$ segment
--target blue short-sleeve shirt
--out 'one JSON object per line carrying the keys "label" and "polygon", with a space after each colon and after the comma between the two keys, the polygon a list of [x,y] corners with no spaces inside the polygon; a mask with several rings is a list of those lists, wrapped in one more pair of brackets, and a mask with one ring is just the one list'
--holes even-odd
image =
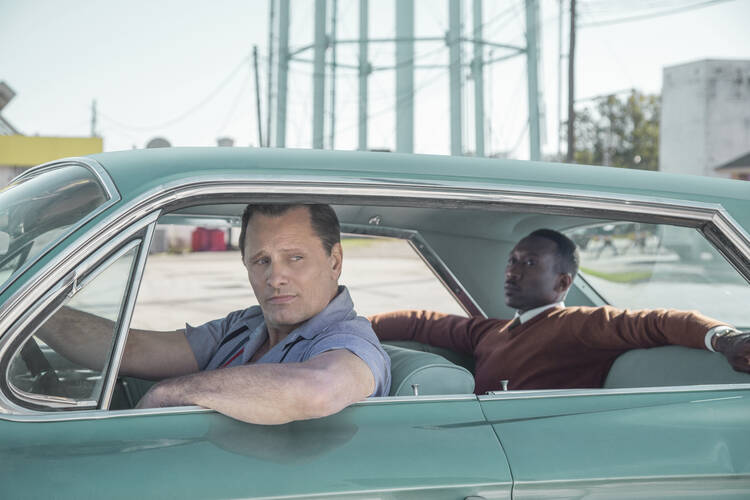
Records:
{"label": "blue short-sleeve shirt", "polygon": [[[356,355],[368,365],[375,379],[375,389],[372,396],[388,396],[390,389],[390,359],[381,346],[368,320],[356,314],[349,293],[345,286],[340,286],[338,293],[325,309],[299,326],[262,356],[256,363],[302,362],[325,352],[338,349],[346,349]],[[265,342],[268,335],[261,308],[254,306],[243,310],[235,311],[220,319],[214,320],[197,327],[186,325],[186,336],[201,370],[209,370],[248,363],[253,355]]]}

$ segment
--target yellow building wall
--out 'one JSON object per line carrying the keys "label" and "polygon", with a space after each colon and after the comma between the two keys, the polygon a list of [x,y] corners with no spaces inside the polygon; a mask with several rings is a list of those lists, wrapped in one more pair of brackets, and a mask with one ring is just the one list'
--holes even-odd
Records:
{"label": "yellow building wall", "polygon": [[43,163],[61,158],[99,153],[103,151],[103,140],[99,137],[48,137],[13,135],[0,135],[0,165],[26,167],[34,166]]}

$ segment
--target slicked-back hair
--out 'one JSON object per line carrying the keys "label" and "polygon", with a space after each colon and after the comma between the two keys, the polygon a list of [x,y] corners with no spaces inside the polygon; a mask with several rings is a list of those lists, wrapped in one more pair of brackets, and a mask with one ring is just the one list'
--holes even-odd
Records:
{"label": "slicked-back hair", "polygon": [[254,214],[259,214],[271,217],[277,217],[282,215],[292,209],[302,207],[307,208],[309,213],[312,227],[316,234],[320,239],[324,249],[329,256],[332,248],[336,243],[340,243],[340,226],[339,221],[335,212],[330,205],[324,204],[248,204],[245,209],[242,216],[242,225],[239,240],[239,245],[242,257],[244,258],[245,248],[245,243],[248,223]]}
{"label": "slicked-back hair", "polygon": [[557,248],[556,252],[558,272],[570,274],[573,278],[577,274],[580,261],[580,255],[576,244],[569,238],[563,234],[557,231],[549,229],[538,229],[529,234],[527,237],[538,237],[547,239],[555,243]]}

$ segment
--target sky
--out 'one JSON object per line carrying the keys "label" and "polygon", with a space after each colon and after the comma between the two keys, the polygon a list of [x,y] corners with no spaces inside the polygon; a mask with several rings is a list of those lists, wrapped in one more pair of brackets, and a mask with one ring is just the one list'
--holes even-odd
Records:
{"label": "sky", "polygon": [[[0,0],[0,76],[17,94],[2,112],[4,117],[25,135],[88,136],[91,132],[92,100],[97,102],[96,134],[103,136],[105,152],[143,146],[154,137],[165,137],[173,146],[213,146],[219,137],[233,137],[237,146],[258,145],[252,49],[257,45],[263,125],[267,110],[268,0],[131,0],[119,3],[113,0]],[[660,93],[663,67],[705,59],[750,59],[750,0],[579,0],[576,60],[576,99],[583,104],[587,98],[633,88],[648,93]],[[518,56],[485,67],[485,142],[488,153],[528,159],[526,60]],[[448,69],[430,68],[415,71],[415,153],[449,154],[450,148]],[[559,0],[540,0],[541,40],[540,84],[543,97],[543,153],[554,154],[558,148]],[[290,64],[287,147],[310,147],[312,131],[312,65],[302,60]],[[368,146],[395,149],[395,122],[394,71],[381,70],[370,75]],[[524,0],[483,0],[484,38],[497,43],[524,46]],[[357,148],[357,71],[342,68],[337,72],[333,145],[337,149]],[[448,0],[415,0],[415,31],[417,37],[442,37],[448,28]],[[314,0],[291,0],[291,49],[312,44]],[[394,0],[370,0],[370,37],[394,36]],[[358,38],[358,0],[338,0],[337,39]],[[449,51],[443,42],[417,42],[414,56],[419,65],[445,65]],[[466,151],[474,149],[472,81],[465,75],[463,144]],[[394,64],[393,44],[371,44],[370,61],[376,68]],[[356,45],[338,45],[338,63],[357,64]],[[465,35],[471,32],[471,1],[463,2]],[[563,62],[562,108],[565,119],[567,61]],[[563,54],[567,53],[568,15],[564,13]],[[330,112],[326,117],[326,148],[330,145]],[[464,46],[464,61],[470,61],[473,47]],[[492,53],[496,58],[509,52],[495,48]],[[312,59],[311,50],[299,54],[300,58]],[[325,93],[330,111],[329,87]]]}

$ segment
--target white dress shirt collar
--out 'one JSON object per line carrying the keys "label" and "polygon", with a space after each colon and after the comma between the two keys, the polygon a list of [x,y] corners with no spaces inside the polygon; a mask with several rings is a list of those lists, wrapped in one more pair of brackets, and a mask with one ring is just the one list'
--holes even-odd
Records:
{"label": "white dress shirt collar", "polygon": [[521,325],[546,310],[551,308],[562,307],[566,307],[563,301],[558,302],[549,304],[532,309],[521,313],[518,311],[516,311],[514,318],[519,318]]}

